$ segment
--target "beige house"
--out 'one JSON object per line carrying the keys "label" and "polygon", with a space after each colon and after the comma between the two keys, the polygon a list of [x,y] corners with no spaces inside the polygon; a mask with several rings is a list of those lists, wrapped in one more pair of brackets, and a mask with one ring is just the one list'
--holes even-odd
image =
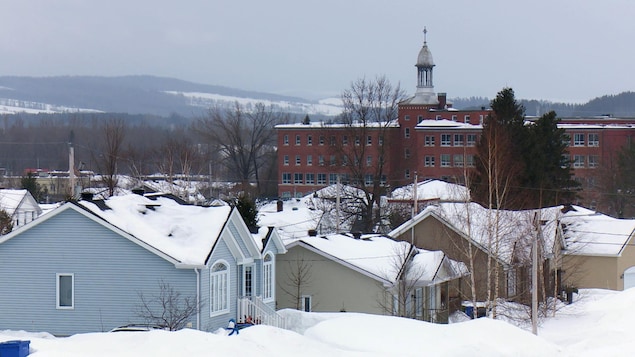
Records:
{"label": "beige house", "polygon": [[384,236],[373,235],[334,234],[325,236],[306,236],[287,244],[287,254],[277,257],[277,269],[276,273],[278,308],[294,308],[306,311],[329,312],[357,312],[388,315],[397,315],[437,322],[447,322],[450,305],[457,302],[450,301],[451,291],[458,289],[460,279],[468,273],[465,266],[447,258],[444,253],[419,250],[405,242],[398,242]]}

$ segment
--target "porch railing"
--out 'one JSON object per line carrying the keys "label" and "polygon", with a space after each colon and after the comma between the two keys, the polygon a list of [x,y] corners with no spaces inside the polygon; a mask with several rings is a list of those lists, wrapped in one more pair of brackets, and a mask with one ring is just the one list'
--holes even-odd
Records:
{"label": "porch railing", "polygon": [[243,297],[238,300],[237,319],[239,323],[245,323],[262,324],[282,328],[286,328],[285,319],[272,308],[263,302],[262,298],[258,296],[254,296],[250,297]]}

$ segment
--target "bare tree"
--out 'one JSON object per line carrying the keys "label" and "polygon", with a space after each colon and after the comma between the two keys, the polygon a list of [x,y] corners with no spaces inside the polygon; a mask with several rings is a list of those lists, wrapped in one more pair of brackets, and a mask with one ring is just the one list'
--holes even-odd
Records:
{"label": "bare tree", "polygon": [[385,76],[379,76],[372,80],[364,78],[352,82],[350,88],[343,91],[341,95],[344,110],[339,119],[342,124],[334,125],[324,125],[322,132],[326,135],[339,134],[340,138],[331,143],[332,154],[337,158],[344,174],[343,184],[349,184],[358,189],[361,194],[353,198],[357,199],[360,211],[356,212],[361,222],[361,230],[368,232],[374,231],[382,219],[382,213],[380,197],[385,193],[387,181],[387,162],[391,137],[389,128],[393,127],[398,117],[398,103],[406,97],[405,93],[399,85],[393,86]]}
{"label": "bare tree", "polygon": [[200,307],[195,297],[189,296],[184,296],[177,290],[169,284],[163,281],[159,281],[159,293],[150,297],[143,296],[143,293],[139,293],[140,302],[135,311],[136,316],[144,319],[147,323],[157,325],[173,331],[184,328],[199,311]]}
{"label": "bare tree", "polygon": [[117,183],[118,167],[123,158],[123,146],[126,130],[126,125],[122,119],[109,119],[100,127],[103,134],[103,141],[100,154],[93,159],[97,166],[100,175],[104,184],[108,189],[108,195],[113,197]]}
{"label": "bare tree", "polygon": [[241,181],[243,187],[247,187],[252,179],[256,182],[257,191],[260,191],[262,168],[266,166],[266,162],[273,156],[268,154],[274,150],[275,140],[274,125],[288,120],[288,114],[279,114],[274,112],[272,107],[267,107],[263,104],[259,103],[252,107],[246,107],[236,102],[232,110],[228,110],[217,107],[210,109],[207,117],[199,119],[194,126],[196,131],[211,144],[210,148],[216,148],[220,151],[223,162],[229,172],[235,173],[237,179]]}
{"label": "bare tree", "polygon": [[312,264],[301,255],[296,259],[285,262],[288,264],[287,273],[287,278],[280,285],[282,291],[292,298],[295,302],[295,308],[300,310],[302,306],[302,297],[305,293],[305,289],[311,285],[313,280],[312,273]]}

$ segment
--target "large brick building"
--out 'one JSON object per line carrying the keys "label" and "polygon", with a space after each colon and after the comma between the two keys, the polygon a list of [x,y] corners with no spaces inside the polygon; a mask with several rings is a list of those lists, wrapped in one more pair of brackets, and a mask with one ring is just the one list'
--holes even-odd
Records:
{"label": "large brick building", "polygon": [[[347,183],[350,165],[340,159],[333,149],[334,143],[348,145],[365,146],[364,156],[360,157],[368,171],[365,175],[365,184],[371,184],[381,149],[386,149],[384,168],[381,182],[396,187],[411,183],[416,172],[419,179],[435,178],[461,183],[465,167],[474,167],[475,146],[480,138],[483,121],[491,109],[483,107],[477,110],[456,110],[447,99],[446,93],[435,93],[433,83],[433,58],[424,37],[424,43],[417,57],[417,87],[413,96],[399,103],[397,120],[383,129],[368,127],[362,135],[351,136],[344,125],[317,123],[302,123],[276,126],[278,137],[278,194],[282,197],[298,197],[335,183],[339,174],[343,183]],[[587,118],[563,118],[560,125],[570,135],[569,149],[576,179],[580,180],[585,191],[592,192],[596,184],[600,166],[610,167],[616,152],[635,135],[635,120],[606,117]],[[578,202],[594,208],[596,198],[593,194],[585,196],[588,202]]]}

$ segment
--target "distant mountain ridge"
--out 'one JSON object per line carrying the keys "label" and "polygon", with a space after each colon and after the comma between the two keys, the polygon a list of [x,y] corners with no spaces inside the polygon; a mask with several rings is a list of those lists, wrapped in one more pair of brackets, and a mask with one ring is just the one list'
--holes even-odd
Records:
{"label": "distant mountain ridge", "polygon": [[[315,119],[339,114],[342,109],[331,101],[316,101],[303,98],[190,82],[178,79],[145,75],[133,75],[114,77],[90,76],[62,76],[46,77],[0,76],[0,114],[8,114],[18,112],[34,113],[43,112],[97,112],[139,114],[145,114],[166,117],[177,115],[190,118],[202,115],[213,105],[228,106],[237,101],[246,105],[262,102],[284,112],[301,115],[308,114]],[[525,107],[527,116],[538,116],[554,109],[559,117],[584,117],[604,115],[611,115],[617,117],[635,117],[635,92],[624,92],[616,95],[607,95],[593,99],[583,104],[559,103],[546,100],[519,100]],[[451,98],[455,108],[462,109],[489,107],[490,100],[485,97]]]}
{"label": "distant mountain ridge", "polygon": [[214,85],[199,84],[177,79],[142,75],[134,76],[109,77],[85,76],[30,77],[12,76],[0,76],[0,98],[32,103],[44,103],[55,106],[108,112],[168,116],[174,114],[189,116],[201,114],[206,108],[193,106],[190,99],[181,95],[175,95],[174,92],[194,93],[210,93],[233,98],[245,98],[273,102],[317,104],[317,102],[301,98],[253,91],[249,91]]}

